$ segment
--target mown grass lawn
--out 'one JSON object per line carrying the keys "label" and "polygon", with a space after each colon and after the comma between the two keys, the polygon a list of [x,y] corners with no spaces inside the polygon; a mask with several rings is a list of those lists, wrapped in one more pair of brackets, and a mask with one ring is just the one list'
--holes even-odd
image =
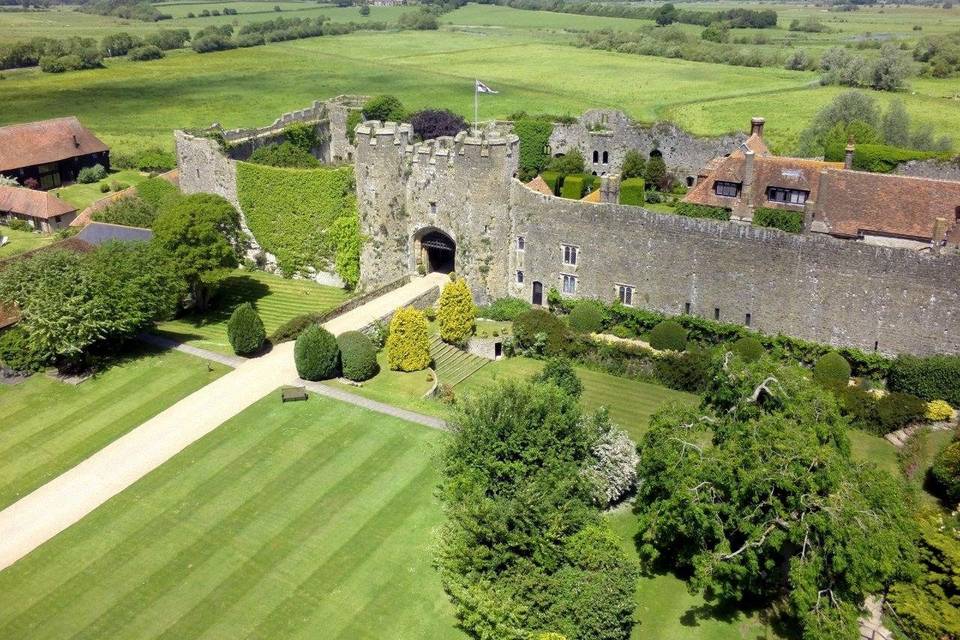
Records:
{"label": "mown grass lawn", "polygon": [[227,638],[421,639],[442,640],[464,637],[455,629],[452,611],[431,563],[432,531],[443,519],[433,494],[437,479],[431,456],[443,433],[334,401],[312,397],[306,402],[281,404],[275,392],[235,417],[57,537],[0,574],[0,638],[62,639]]}
{"label": "mown grass lawn", "polygon": [[159,332],[172,338],[195,346],[228,354],[233,354],[227,336],[227,322],[235,307],[244,302],[251,302],[260,314],[268,335],[295,316],[315,312],[321,312],[336,306],[348,298],[349,294],[342,289],[320,285],[308,280],[287,279],[262,272],[238,271],[221,285],[221,290],[214,302],[215,308],[205,314],[191,315],[158,324]]}
{"label": "mown grass lawn", "polygon": [[135,170],[122,170],[109,174],[106,179],[93,183],[85,184],[77,183],[51,191],[65,201],[75,206],[81,211],[96,201],[109,196],[111,191],[104,192],[100,190],[102,184],[110,185],[115,182],[129,186],[134,186],[147,179],[147,175]]}
{"label": "mown grass lawn", "polygon": [[0,260],[22,253],[45,246],[51,243],[56,239],[54,235],[28,231],[17,231],[5,226],[0,226],[0,236],[6,236],[10,241],[0,248]]}
{"label": "mown grass lawn", "polygon": [[126,361],[116,364],[75,387],[38,373],[15,387],[0,385],[0,510],[78,463],[164,409],[225,373],[227,367],[175,352],[160,352],[144,349],[133,352]]}

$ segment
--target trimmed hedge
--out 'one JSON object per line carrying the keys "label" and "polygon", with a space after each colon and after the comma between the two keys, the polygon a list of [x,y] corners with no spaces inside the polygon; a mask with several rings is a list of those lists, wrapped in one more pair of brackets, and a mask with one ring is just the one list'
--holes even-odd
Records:
{"label": "trimmed hedge", "polygon": [[407,307],[396,311],[390,323],[386,345],[390,369],[402,371],[416,371],[424,369],[430,365],[431,359],[429,348],[428,326],[424,314],[420,311],[411,307]]}
{"label": "trimmed hedge", "polygon": [[941,355],[922,358],[914,356],[904,355],[896,358],[891,365],[887,384],[891,390],[910,393],[928,401],[939,399],[944,400],[953,406],[960,406],[960,356]]}
{"label": "trimmed hedge", "polygon": [[839,384],[846,385],[851,375],[851,366],[839,353],[831,352],[818,359],[813,369],[813,376],[816,381],[822,384]]}
{"label": "trimmed hedge", "polygon": [[763,355],[765,351],[759,340],[752,336],[745,336],[735,341],[730,350],[746,362],[754,362],[760,359]]}
{"label": "trimmed hedge", "polygon": [[[251,231],[265,250],[277,256],[279,266],[286,275],[310,268],[326,271],[333,263],[344,280],[355,283],[359,270],[359,227],[346,223],[335,234],[332,230],[341,218],[357,219],[352,167],[305,169],[288,169],[241,162],[237,166],[237,188],[239,201]],[[350,256],[349,262],[335,260],[341,251]]]}
{"label": "trimmed hedge", "polygon": [[639,206],[645,205],[645,182],[642,178],[636,177],[626,179],[621,182],[619,201],[620,204]]}
{"label": "trimmed hedge", "polygon": [[960,502],[960,441],[954,441],[942,449],[935,458],[930,472],[933,479],[936,492],[950,504],[954,505]]}
{"label": "trimmed hedge", "polygon": [[676,208],[676,213],[687,217],[698,218],[704,218],[728,221],[730,220],[730,210],[724,208],[697,204],[686,202],[680,202]]}
{"label": "trimmed hedge", "polygon": [[[536,349],[542,347],[543,355],[556,356],[563,354],[566,348],[569,335],[566,325],[557,317],[545,309],[532,309],[516,317],[513,328],[516,340],[519,346],[524,349]],[[540,340],[542,335],[542,344],[538,344]]]}
{"label": "trimmed hedge", "polygon": [[584,176],[580,175],[569,175],[564,178],[561,190],[561,197],[569,199],[579,199],[583,197],[585,190],[585,185]]}
{"label": "trimmed hedge", "polygon": [[790,211],[765,207],[755,208],[752,222],[754,226],[776,228],[786,232],[798,233],[803,231],[804,221],[804,214],[801,212]]}
{"label": "trimmed hedge", "polygon": [[444,286],[439,299],[437,317],[441,339],[445,342],[460,346],[464,346],[474,332],[476,324],[476,311],[471,292],[464,278],[458,278]]}
{"label": "trimmed hedge", "polygon": [[367,380],[378,374],[377,352],[371,340],[364,334],[358,331],[347,331],[336,338],[340,350],[342,373],[345,378],[358,382]]}
{"label": "trimmed hedge", "polygon": [[686,347],[687,341],[687,331],[677,322],[673,320],[665,320],[656,325],[650,332],[649,340],[650,344],[654,349],[663,350],[683,351]]}
{"label": "trimmed hedge", "polygon": [[541,175],[541,177],[551,189],[554,195],[559,195],[561,186],[563,181],[561,176],[558,172],[552,171],[544,171]]}
{"label": "trimmed hedge", "polygon": [[[902,163],[913,160],[940,159],[949,159],[949,154],[906,149],[880,144],[860,144],[855,147],[852,168],[865,171],[881,173],[888,173],[894,170]],[[828,146],[825,150],[825,159],[828,161],[843,162],[845,154],[845,144]]]}
{"label": "trimmed hedge", "polygon": [[295,364],[299,375],[303,380],[317,381],[336,377],[339,369],[339,349],[336,338],[329,331],[317,325],[311,325],[300,334],[295,343],[294,352]]}
{"label": "trimmed hedge", "polygon": [[259,315],[250,302],[244,302],[236,307],[229,318],[227,325],[228,339],[236,355],[248,355],[256,352],[262,347],[266,337],[264,325]]}
{"label": "trimmed hedge", "polygon": [[593,301],[581,301],[573,308],[568,317],[568,323],[573,330],[579,333],[592,333],[600,331],[604,322],[604,316],[602,308],[599,304]]}

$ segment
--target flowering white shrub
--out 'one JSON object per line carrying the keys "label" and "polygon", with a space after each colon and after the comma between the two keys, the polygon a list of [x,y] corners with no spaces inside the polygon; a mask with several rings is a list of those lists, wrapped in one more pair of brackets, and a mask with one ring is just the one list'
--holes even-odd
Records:
{"label": "flowering white shrub", "polygon": [[606,410],[600,410],[593,416],[592,421],[596,439],[591,449],[595,462],[587,472],[596,487],[595,500],[604,508],[620,500],[635,486],[637,478],[636,468],[639,461],[636,445],[627,433],[611,422]]}

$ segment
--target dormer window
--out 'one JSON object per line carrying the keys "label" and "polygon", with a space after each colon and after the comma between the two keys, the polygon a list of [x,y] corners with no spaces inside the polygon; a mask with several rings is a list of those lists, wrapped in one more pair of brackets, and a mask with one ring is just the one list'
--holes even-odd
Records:
{"label": "dormer window", "polygon": [[802,190],[773,187],[769,187],[767,191],[767,201],[780,203],[801,205],[805,203],[810,191]]}
{"label": "dormer window", "polygon": [[738,197],[740,190],[740,183],[729,182],[725,181],[716,181],[714,184],[714,191],[717,196],[728,197]]}

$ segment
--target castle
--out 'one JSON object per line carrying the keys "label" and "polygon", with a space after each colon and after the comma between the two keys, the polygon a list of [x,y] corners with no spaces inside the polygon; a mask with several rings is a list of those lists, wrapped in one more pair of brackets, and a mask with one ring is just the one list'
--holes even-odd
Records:
{"label": "castle", "polygon": [[[365,122],[355,128],[354,145],[340,149],[355,162],[356,191],[361,231],[365,238],[361,258],[361,287],[368,289],[423,271],[455,271],[467,280],[479,304],[508,295],[542,305],[553,287],[565,296],[615,301],[672,314],[689,314],[826,343],[888,353],[960,353],[960,255],[952,250],[941,255],[838,239],[825,234],[785,232],[742,224],[655,213],[641,207],[618,204],[617,177],[604,175],[596,202],[562,199],[535,190],[516,179],[520,140],[510,132],[467,135],[416,142],[410,124]],[[216,144],[177,132],[182,188],[187,191],[212,191],[230,198],[228,158],[217,158]],[[714,142],[705,145],[702,154],[717,152]],[[729,154],[743,139],[729,138]]]}

